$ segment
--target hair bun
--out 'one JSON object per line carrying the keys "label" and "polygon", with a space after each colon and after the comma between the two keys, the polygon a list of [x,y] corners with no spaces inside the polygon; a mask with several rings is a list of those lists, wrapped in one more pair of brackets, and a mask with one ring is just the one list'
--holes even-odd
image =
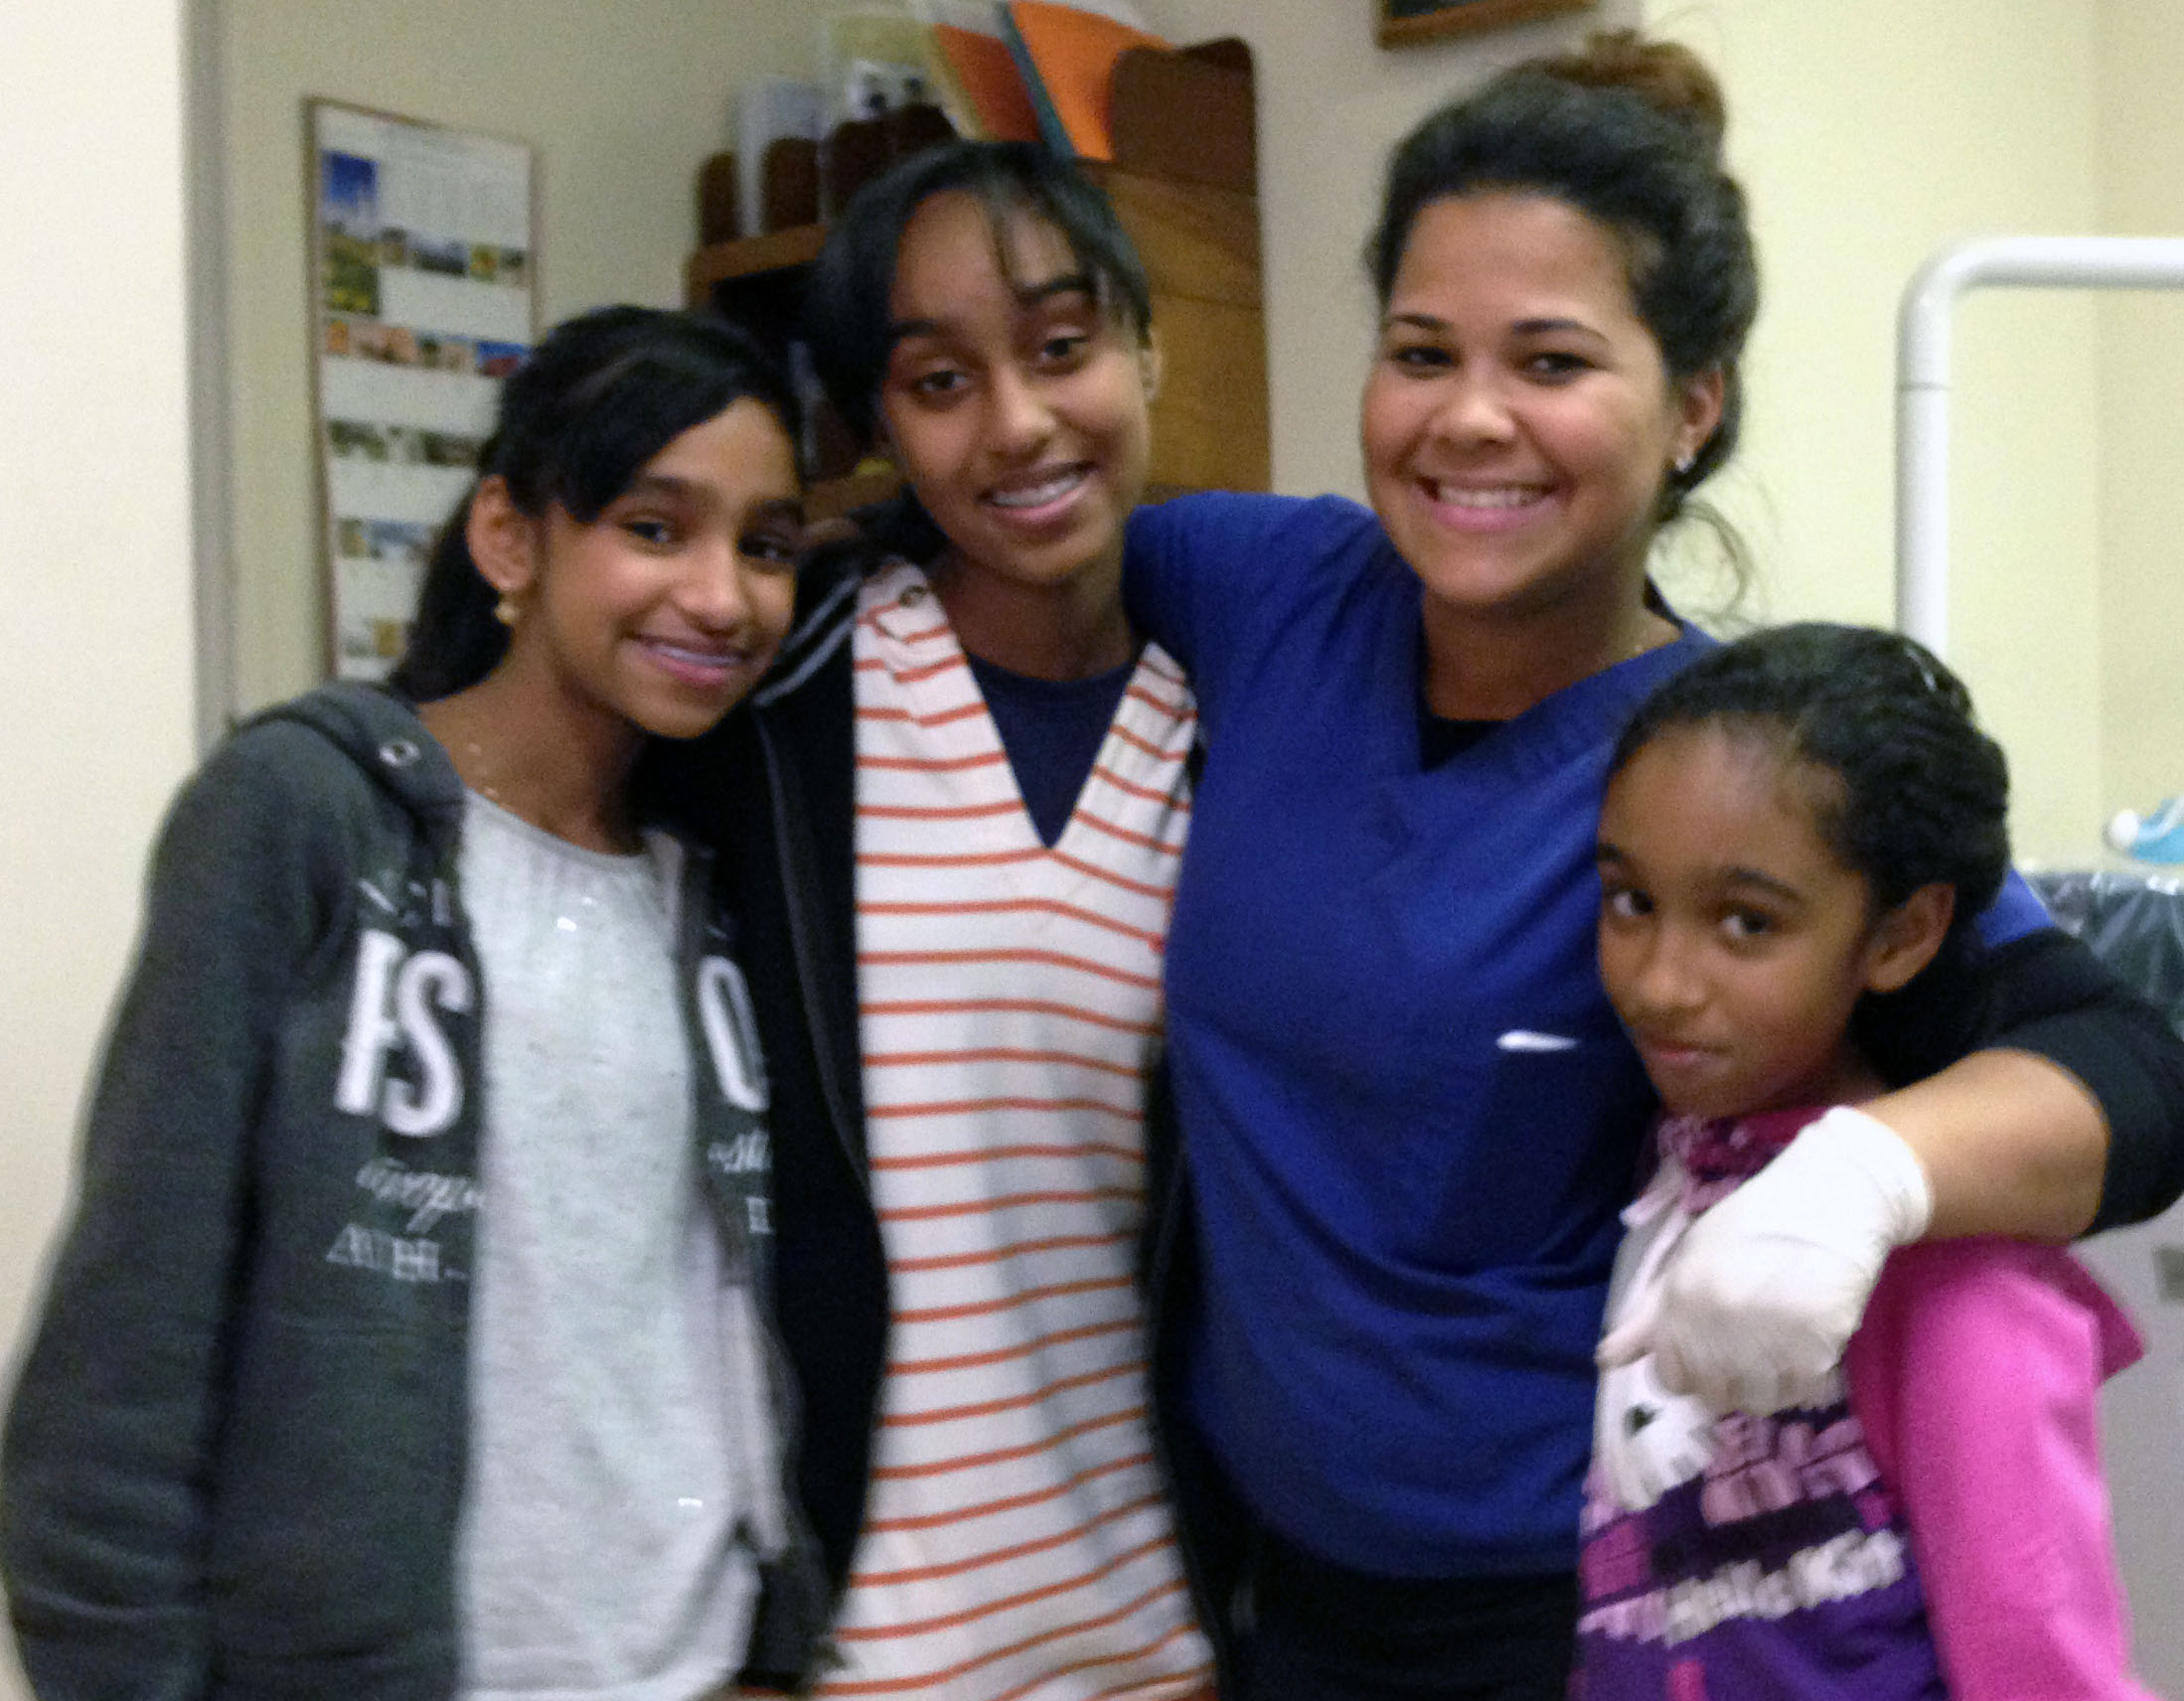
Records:
{"label": "hair bun", "polygon": [[1539,69],[1562,80],[1589,87],[1626,89],[1701,133],[1712,151],[1719,153],[1726,124],[1726,105],[1719,81],[1697,55],[1678,42],[1648,39],[1633,28],[1593,33],[1577,51],[1539,61]]}

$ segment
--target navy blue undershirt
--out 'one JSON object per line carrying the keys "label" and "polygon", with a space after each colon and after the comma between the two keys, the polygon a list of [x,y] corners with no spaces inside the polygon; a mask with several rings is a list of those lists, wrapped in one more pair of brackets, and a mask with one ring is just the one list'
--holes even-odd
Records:
{"label": "navy blue undershirt", "polygon": [[1030,819],[1044,846],[1053,847],[1067,826],[1137,665],[1136,656],[1116,669],[1084,680],[1054,681],[1021,675],[967,653],[967,658],[1000,736]]}
{"label": "navy blue undershirt", "polygon": [[1439,716],[1422,707],[1420,711],[1420,742],[1421,766],[1426,771],[1433,771],[1480,743],[1503,724],[1500,720],[1462,719]]}

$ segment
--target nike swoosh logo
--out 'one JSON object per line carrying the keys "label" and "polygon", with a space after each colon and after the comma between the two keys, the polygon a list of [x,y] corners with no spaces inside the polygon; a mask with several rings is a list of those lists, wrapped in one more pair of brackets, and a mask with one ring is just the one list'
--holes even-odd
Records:
{"label": "nike swoosh logo", "polygon": [[1544,1053],[1565,1051],[1577,1047],[1578,1041],[1571,1037],[1522,1029],[1514,1029],[1503,1033],[1496,1041],[1497,1048],[1506,1052]]}

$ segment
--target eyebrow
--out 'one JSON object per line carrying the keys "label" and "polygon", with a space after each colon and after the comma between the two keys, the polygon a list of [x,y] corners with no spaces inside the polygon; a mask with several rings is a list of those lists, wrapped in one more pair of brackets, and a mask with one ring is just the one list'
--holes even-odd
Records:
{"label": "eyebrow", "polygon": [[[1079,271],[1060,275],[1034,283],[1012,286],[1012,293],[1020,308],[1034,308],[1057,296],[1073,294],[1082,295],[1092,305],[1099,305],[1100,289],[1090,273]],[[945,329],[944,321],[932,317],[889,322],[885,329],[886,344],[890,347],[911,337],[940,335]]]}
{"label": "eyebrow", "polygon": [[[1786,902],[1802,906],[1806,901],[1806,895],[1801,889],[1756,868],[1743,865],[1730,865],[1717,870],[1719,876],[1731,887],[1756,887]],[[1630,856],[1611,841],[1601,840],[1596,843],[1595,861],[1600,864],[1612,863],[1625,864],[1631,860]]]}
{"label": "eyebrow", "polygon": [[[1518,335],[1531,336],[1574,332],[1605,342],[1605,334],[1593,326],[1579,319],[1543,317],[1518,321],[1509,328]],[[1452,328],[1450,322],[1438,316],[1419,312],[1390,313],[1383,317],[1383,326],[1403,325],[1435,333],[1448,333]]]}
{"label": "eyebrow", "polygon": [[[710,507],[717,505],[713,488],[698,481],[662,474],[641,474],[630,485],[624,497],[650,495],[674,497]],[[801,499],[769,498],[755,507],[754,518],[785,518],[801,525],[805,507]]]}
{"label": "eyebrow", "polygon": [[1512,329],[1520,335],[1556,334],[1573,332],[1605,341],[1605,334],[1592,324],[1576,318],[1544,317],[1516,322]]}
{"label": "eyebrow", "polygon": [[1801,905],[1807,900],[1803,890],[1757,869],[1735,864],[1721,871],[1732,886],[1755,886],[1788,902]]}

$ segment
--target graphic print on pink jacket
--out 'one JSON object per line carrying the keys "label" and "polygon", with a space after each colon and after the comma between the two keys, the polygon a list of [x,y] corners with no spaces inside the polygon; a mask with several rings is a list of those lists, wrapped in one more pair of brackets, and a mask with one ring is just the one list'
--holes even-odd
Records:
{"label": "graphic print on pink jacket", "polygon": [[[1892,1255],[1845,1359],[1845,1397],[1820,1410],[1723,1417],[1659,1389],[1646,1360],[1603,1376],[1585,1516],[1576,1701],[2158,1701],[2130,1672],[2128,1630],[2098,1448],[2098,1388],[2143,1352],[2129,1318],[2064,1249],[1989,1239],[1916,1245]],[[1643,1290],[1690,1219],[1770,1161],[1819,1107],[1714,1122],[1671,1117],[1659,1129],[1660,1169],[1633,1208],[1609,1306],[1610,1321]]]}

